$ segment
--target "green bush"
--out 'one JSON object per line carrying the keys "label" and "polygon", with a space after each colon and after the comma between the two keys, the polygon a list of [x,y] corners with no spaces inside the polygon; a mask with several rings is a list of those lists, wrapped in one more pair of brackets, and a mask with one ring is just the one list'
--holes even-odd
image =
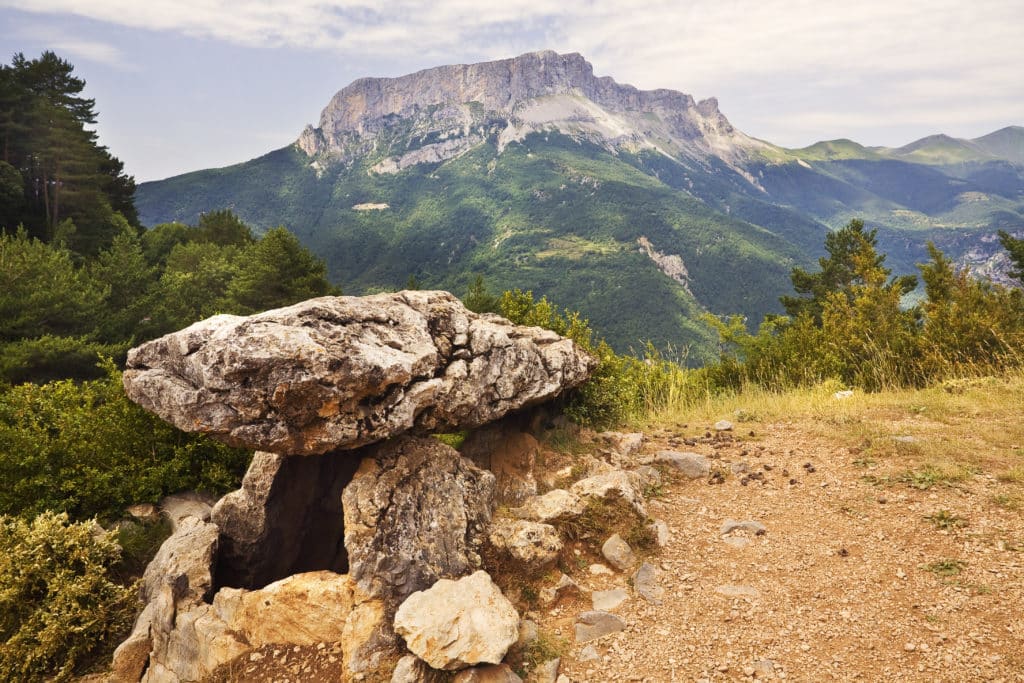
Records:
{"label": "green bush", "polygon": [[644,358],[616,354],[604,340],[597,340],[587,321],[576,312],[566,311],[560,313],[545,297],[535,300],[532,293],[518,290],[504,292],[499,301],[498,308],[501,315],[518,324],[543,327],[571,339],[598,360],[598,365],[587,382],[569,396],[566,413],[577,422],[598,428],[604,428],[634,420],[680,399],[682,395],[696,390],[698,373],[688,370],[665,358],[650,344],[646,347]]}
{"label": "green bush", "polygon": [[124,358],[128,348],[126,343],[111,345],[90,341],[84,337],[63,337],[46,335],[35,339],[23,339],[6,343],[0,342],[0,379],[11,384],[30,382],[42,383],[62,379],[88,380],[102,377],[105,371],[97,365],[103,357]]}
{"label": "green bush", "polygon": [[68,680],[91,659],[107,654],[98,649],[126,632],[134,613],[134,588],[116,585],[107,578],[107,569],[119,559],[119,546],[92,522],[72,523],[65,514],[46,512],[30,521],[0,515],[0,679],[12,681]]}
{"label": "green bush", "polygon": [[80,383],[64,380],[41,385],[23,384],[0,392],[0,481],[0,514],[31,516],[47,510],[67,511],[75,520],[98,516],[109,519],[118,518],[128,504],[155,501],[166,494],[191,488],[220,493],[237,487],[247,464],[249,452],[230,448],[203,437],[184,434],[130,402],[124,394],[120,374],[108,360],[103,378]]}
{"label": "green bush", "polygon": [[907,276],[889,279],[889,271],[881,266],[885,258],[874,251],[874,232],[865,233],[856,221],[840,231],[846,238],[829,237],[830,259],[821,259],[822,272],[812,274],[796,269],[793,277],[796,290],[808,297],[783,297],[794,318],[767,318],[756,334],[747,333],[743,320],[735,316],[724,321],[709,316],[707,320],[718,333],[722,350],[719,362],[706,370],[712,385],[737,388],[748,382],[774,389],[811,385],[832,379],[870,391],[886,388],[918,386],[957,377],[997,373],[1024,365],[1024,292],[971,277],[966,271],[956,272],[951,261],[929,243],[930,262],[919,266],[925,286],[925,300],[910,308],[901,303],[911,281]]}

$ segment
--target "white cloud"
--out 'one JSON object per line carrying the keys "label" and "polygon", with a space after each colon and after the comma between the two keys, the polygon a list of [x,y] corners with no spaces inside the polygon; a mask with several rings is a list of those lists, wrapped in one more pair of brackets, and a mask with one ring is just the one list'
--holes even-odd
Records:
{"label": "white cloud", "polygon": [[70,35],[63,31],[40,25],[21,26],[18,32],[20,37],[45,41],[48,47],[78,60],[89,61],[123,69],[128,68],[124,54],[115,46],[107,42],[85,39]]}
{"label": "white cloud", "polygon": [[[894,115],[911,114],[937,124],[998,111],[1012,118],[1007,123],[1024,121],[1024,45],[1019,28],[1024,25],[1024,3],[1018,0],[710,0],[699,3],[682,0],[649,0],[641,4],[619,0],[508,0],[481,5],[478,0],[399,0],[386,3],[363,0],[292,0],[283,4],[268,0],[34,0],[29,8],[23,0],[0,0],[0,5],[43,14],[68,13],[129,27],[179,33],[253,47],[286,47],[327,50],[367,63],[432,65],[497,58],[546,47],[580,52],[594,63],[597,72],[643,88],[670,87],[702,97],[748,89],[761,90],[772,107],[786,109],[786,103],[770,96],[772,90],[800,97],[789,109],[805,112],[802,127],[815,117],[840,123],[848,116],[883,127]],[[84,44],[77,46],[82,54],[93,48],[93,58],[115,60],[117,54]],[[736,107],[723,99],[727,115]]]}
{"label": "white cloud", "polygon": [[717,82],[740,75],[790,73],[794,75],[845,71],[881,73],[920,68],[1010,64],[1019,67],[1024,59],[1024,44],[1018,31],[1024,20],[1024,6],[1017,0],[863,0],[739,0],[690,4],[676,0],[653,0],[642,5],[616,0],[508,0],[482,7],[477,0],[400,1],[368,4],[363,0],[292,0],[287,3],[216,0],[36,0],[27,8],[22,0],[0,0],[0,5],[38,13],[69,13],[122,25],[213,38],[247,46],[317,48],[359,53],[367,57],[389,57],[441,53],[493,57],[508,56],[507,50],[546,47],[550,43],[580,52],[649,87],[662,86],[667,79],[684,88],[713,88]]}

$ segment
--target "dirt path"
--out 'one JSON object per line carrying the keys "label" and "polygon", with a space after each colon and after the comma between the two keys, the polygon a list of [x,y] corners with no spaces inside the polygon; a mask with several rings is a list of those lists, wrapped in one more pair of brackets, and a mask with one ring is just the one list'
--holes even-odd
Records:
{"label": "dirt path", "polygon": [[[538,613],[542,629],[570,642],[561,670],[573,681],[718,681],[752,679],[897,681],[1024,681],[1024,517],[1018,507],[992,503],[1008,489],[1016,496],[1022,487],[980,474],[956,484],[917,489],[904,483],[882,485],[866,480],[873,464],[857,457],[857,449],[791,424],[758,425],[753,437],[745,431],[733,443],[681,446],[677,434],[664,432],[650,436],[644,451],[672,448],[712,455],[716,466],[729,473],[720,485],[701,479],[676,481],[648,505],[651,516],[665,520],[672,531],[669,545],[647,558],[658,567],[666,598],[657,606],[634,595],[616,612],[628,622],[627,630],[584,645],[572,643],[573,625],[579,612],[590,608],[589,593]],[[575,577],[587,591],[630,587],[629,575],[595,576],[582,569]],[[722,524],[729,520],[762,522],[767,532],[721,534]],[[764,477],[741,484],[744,475],[731,472],[738,462]],[[581,662],[586,646],[593,645],[598,659]]]}

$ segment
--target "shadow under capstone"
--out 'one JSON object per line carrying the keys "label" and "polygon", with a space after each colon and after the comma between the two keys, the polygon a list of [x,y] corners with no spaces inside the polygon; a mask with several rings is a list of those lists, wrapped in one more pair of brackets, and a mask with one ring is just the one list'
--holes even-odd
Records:
{"label": "shadow under capstone", "polygon": [[320,570],[348,573],[348,557],[344,544],[344,518],[341,492],[351,482],[362,458],[358,449],[312,456],[281,456],[260,452],[256,453],[240,489],[225,496],[214,508],[212,520],[220,530],[218,557],[214,575],[214,592],[221,587],[257,589],[294,574]]}

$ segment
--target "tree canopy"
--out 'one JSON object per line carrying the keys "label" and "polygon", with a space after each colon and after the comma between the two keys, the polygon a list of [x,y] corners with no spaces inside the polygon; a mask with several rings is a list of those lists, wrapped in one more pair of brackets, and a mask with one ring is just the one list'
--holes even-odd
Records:
{"label": "tree canopy", "polygon": [[[19,52],[9,65],[0,66],[0,158],[4,165],[0,167],[0,228],[13,229],[22,224],[31,236],[50,242],[61,237],[74,252],[92,256],[109,244],[121,230],[115,216],[121,215],[133,228],[140,228],[133,202],[135,187],[134,179],[124,173],[123,163],[98,144],[96,132],[86,127],[96,123],[95,100],[81,96],[86,82],[73,74],[74,66],[49,50],[36,59],[29,59]],[[66,219],[70,219],[76,229],[60,229]]]}

